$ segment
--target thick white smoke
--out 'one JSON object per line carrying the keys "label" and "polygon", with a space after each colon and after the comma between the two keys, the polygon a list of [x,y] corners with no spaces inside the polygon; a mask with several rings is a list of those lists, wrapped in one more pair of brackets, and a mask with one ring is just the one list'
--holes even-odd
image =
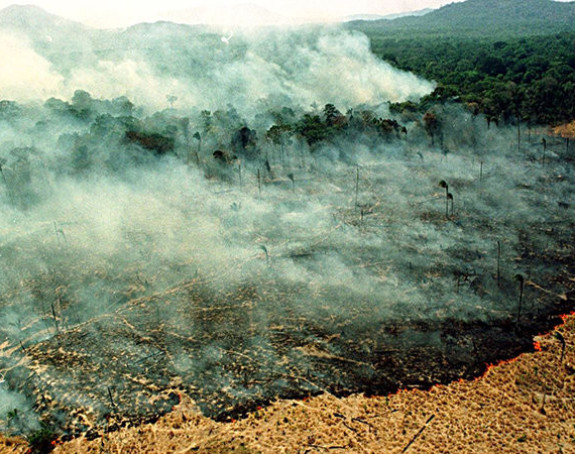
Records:
{"label": "thick white smoke", "polygon": [[231,104],[243,113],[259,100],[283,100],[295,106],[322,105],[335,100],[343,106],[354,106],[364,103],[396,102],[419,98],[433,90],[433,84],[408,73],[397,70],[371,53],[368,38],[361,34],[335,28],[309,27],[236,31],[227,43],[218,32],[189,27],[184,35],[174,35],[172,29],[154,31],[153,41],[149,41],[146,28],[135,27],[124,32],[114,32],[113,39],[108,35],[101,39],[97,33],[89,46],[83,41],[74,46],[74,36],[70,36],[65,48],[59,47],[61,43],[43,40],[30,43],[18,33],[4,38],[0,53],[9,63],[0,74],[3,98],[16,100],[45,99],[49,97],[70,98],[76,89],[86,90],[98,99],[127,96],[138,104],[157,109],[168,106],[167,96],[176,96],[176,106],[195,106],[201,109],[215,109]]}
{"label": "thick white smoke", "polygon": [[0,33],[0,59],[5,63],[0,66],[0,99],[17,99],[21,101],[41,100],[60,92],[64,82],[64,78],[54,70],[48,60],[34,51],[26,38],[6,33]]}
{"label": "thick white smoke", "polygon": [[[385,101],[416,100],[434,87],[431,83],[398,71],[373,57],[366,37],[336,29],[306,28],[235,33],[226,44],[214,31],[165,24],[143,25],[121,32],[90,32],[90,39],[65,35],[50,40],[8,41],[22,54],[13,58],[13,72],[0,72],[7,88],[3,95],[19,102],[0,102],[0,366],[8,387],[0,414],[2,428],[14,422],[12,406],[25,410],[35,405],[45,415],[60,407],[61,426],[70,427],[77,408],[90,408],[96,425],[111,407],[112,386],[123,390],[114,394],[121,412],[125,404],[135,412],[157,400],[157,390],[181,385],[215,414],[257,394],[266,400],[282,393],[332,386],[338,390],[393,382],[395,371],[421,385],[437,378],[413,378],[410,359],[401,357],[406,344],[454,362],[454,375],[466,373],[497,348],[475,346],[473,336],[464,326],[495,327],[515,342],[515,330],[551,313],[555,288],[539,291],[561,268],[548,258],[567,248],[572,222],[573,171],[562,160],[561,144],[550,144],[543,159],[537,139],[517,147],[516,132],[488,126],[459,107],[434,106],[440,128],[433,146],[421,112],[397,114],[398,124],[378,117],[391,114]],[[523,313],[518,310],[515,274],[528,274]],[[496,279],[498,241],[502,246],[500,279]],[[442,331],[444,322],[460,330],[455,335]],[[394,367],[384,366],[389,354],[397,360]],[[139,391],[155,396],[141,401]],[[27,404],[16,389],[34,401]],[[281,133],[269,134],[274,123]],[[145,362],[157,353],[157,363]],[[25,431],[27,420],[16,426]]]}

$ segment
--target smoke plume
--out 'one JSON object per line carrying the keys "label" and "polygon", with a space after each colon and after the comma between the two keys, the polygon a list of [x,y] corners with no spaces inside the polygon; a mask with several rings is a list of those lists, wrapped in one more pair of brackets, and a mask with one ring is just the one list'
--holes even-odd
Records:
{"label": "smoke plume", "polygon": [[[549,279],[561,275],[571,250],[573,171],[564,161],[562,143],[551,143],[544,159],[536,136],[518,150],[515,131],[494,127],[459,106],[434,106],[441,128],[432,131],[417,112],[392,113],[388,103],[418,99],[432,90],[433,84],[397,70],[372,56],[365,36],[330,28],[272,29],[234,34],[226,44],[213,30],[147,23],[121,32],[87,31],[90,40],[54,35],[51,40],[9,38],[0,50],[6,56],[18,49],[13,71],[0,73],[5,101],[0,102],[0,291],[0,367],[6,378],[0,416],[5,430],[14,432],[14,407],[27,418],[19,430],[34,430],[37,415],[66,431],[86,430],[112,414],[149,416],[170,409],[175,388],[191,393],[205,412],[218,418],[235,409],[277,397],[319,392],[384,391],[406,385],[421,386],[477,373],[495,349],[480,342],[495,333],[509,353],[525,347],[524,331],[557,310],[564,290]],[[526,304],[518,312],[516,274],[527,276]]]}

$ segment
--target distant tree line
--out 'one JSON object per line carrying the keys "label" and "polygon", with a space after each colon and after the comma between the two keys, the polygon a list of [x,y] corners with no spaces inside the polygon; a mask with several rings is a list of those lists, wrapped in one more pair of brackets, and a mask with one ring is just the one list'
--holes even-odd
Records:
{"label": "distant tree line", "polygon": [[539,36],[498,40],[487,37],[482,39],[469,39],[453,37],[444,37],[431,40],[425,39],[399,38],[389,39],[376,33],[370,35],[373,52],[398,68],[413,72],[438,83],[438,88],[421,102],[425,106],[435,102],[454,101],[467,104],[471,110],[485,115],[488,121],[513,123],[518,120],[532,124],[558,124],[575,119],[575,33],[562,33],[549,36]]}
{"label": "distant tree line", "polygon": [[[337,144],[343,139],[357,139],[379,142],[403,138],[408,131],[396,119],[383,118],[369,108],[348,109],[344,115],[334,104],[328,103],[322,108],[316,105],[305,108],[278,107],[263,111],[250,120],[244,119],[232,105],[213,111],[192,108],[185,112],[171,108],[148,115],[124,96],[110,100],[92,98],[92,94],[78,89],[69,101],[53,98],[48,99],[42,106],[24,105],[8,100],[0,100],[0,122],[5,122],[15,129],[26,128],[31,119],[35,119],[34,127],[29,132],[43,138],[56,137],[56,146],[70,161],[70,166],[58,166],[73,174],[83,174],[93,168],[117,171],[141,164],[152,163],[157,157],[172,156],[180,158],[189,164],[207,160],[229,164],[241,160],[263,159],[266,151],[272,148],[285,155],[294,143],[304,144],[311,154],[324,145]],[[9,153],[5,158],[11,169],[16,162],[28,162],[29,157]]]}

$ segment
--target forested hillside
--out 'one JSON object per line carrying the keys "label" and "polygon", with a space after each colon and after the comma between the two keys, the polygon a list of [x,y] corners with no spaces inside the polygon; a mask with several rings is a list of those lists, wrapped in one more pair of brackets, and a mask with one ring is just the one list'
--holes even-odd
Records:
{"label": "forested hillside", "polygon": [[383,20],[366,22],[362,21],[351,22],[350,26],[371,33],[381,33],[392,37],[402,36],[407,33],[413,37],[429,38],[448,35],[452,36],[471,37],[481,38],[486,36],[509,37],[531,35],[543,35],[567,31],[575,31],[575,2],[557,2],[549,0],[468,0],[464,2],[450,4],[430,13],[420,17],[412,16],[400,18],[392,21]]}
{"label": "forested hillside", "polygon": [[505,41],[489,39],[477,40],[452,38],[430,41],[407,39],[395,40],[372,37],[373,49],[375,53],[396,66],[438,82],[439,86],[427,100],[454,100],[468,103],[472,109],[482,112],[491,120],[514,121],[518,118],[525,122],[536,124],[551,124],[564,122],[575,117],[575,33],[563,33],[554,35],[520,38]]}
{"label": "forested hillside", "polygon": [[[403,18],[392,21],[356,22],[351,26],[370,36],[373,52],[399,68],[413,72],[438,83],[437,91],[423,100],[422,110],[432,101],[452,100],[467,103],[473,111],[484,113],[489,121],[515,122],[519,120],[532,124],[555,124],[575,118],[575,2],[562,3],[545,0],[469,0],[462,3],[452,4],[424,16]],[[400,111],[407,106],[396,106]]]}

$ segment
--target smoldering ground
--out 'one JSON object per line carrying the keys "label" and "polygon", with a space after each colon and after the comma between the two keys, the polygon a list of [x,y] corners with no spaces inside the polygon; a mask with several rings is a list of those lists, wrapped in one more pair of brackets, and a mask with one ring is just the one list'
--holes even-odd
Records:
{"label": "smoldering ground", "polygon": [[[393,70],[371,58],[364,38],[332,31],[291,36],[268,31],[259,48],[245,37],[215,52],[212,60],[198,51],[182,55],[201,54],[206,74],[187,74],[176,50],[154,59],[168,31],[186,39],[182,46],[199,46],[190,35],[161,23],[146,46],[141,43],[134,66],[157,91],[133,104],[128,98],[107,99],[85,91],[43,103],[3,102],[0,243],[1,365],[12,400],[1,416],[6,431],[33,431],[35,416],[64,431],[79,432],[103,424],[109,415],[140,420],[170,410],[180,390],[193,396],[206,414],[223,418],[275,398],[321,392],[387,392],[404,386],[422,386],[478,374],[486,362],[515,354],[530,345],[530,333],[545,328],[549,318],[571,304],[568,274],[572,265],[573,179],[569,158],[561,144],[551,144],[544,157],[539,136],[517,148],[516,131],[492,126],[458,106],[436,106],[442,136],[433,142],[419,115],[394,114],[407,131],[373,129],[373,120],[392,115],[383,100],[416,99],[433,85]],[[341,129],[314,142],[310,127],[271,137],[270,127],[309,121],[311,126],[331,127],[320,103],[336,102]],[[165,91],[168,72],[181,85],[210,76],[219,82],[213,90]],[[139,86],[131,81],[108,88],[120,96]],[[59,76],[76,82],[63,53]],[[346,56],[344,67],[328,68],[334,54]],[[361,80],[348,84],[349,71],[361,67]],[[100,54],[95,75],[108,63]],[[222,44],[218,34],[212,34],[208,45]],[[169,109],[154,111],[155,103],[171,105]],[[518,274],[525,284],[520,302]],[[8,407],[27,417],[25,425]],[[56,54],[47,54],[58,73]],[[216,149],[227,159],[213,159]],[[355,106],[370,101],[377,107]]]}

